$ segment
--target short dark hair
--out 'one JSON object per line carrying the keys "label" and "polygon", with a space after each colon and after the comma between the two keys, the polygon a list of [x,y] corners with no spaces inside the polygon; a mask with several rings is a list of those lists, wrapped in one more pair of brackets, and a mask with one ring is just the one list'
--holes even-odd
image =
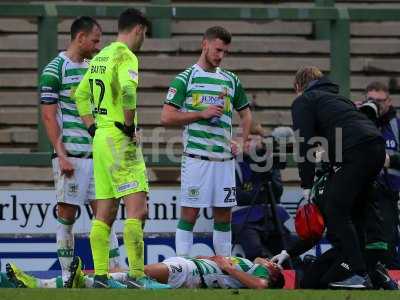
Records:
{"label": "short dark hair", "polygon": [[387,94],[389,94],[389,90],[388,85],[385,84],[385,83],[378,81],[374,81],[370,83],[369,83],[366,88],[366,94],[371,91],[375,90],[376,91],[382,91],[386,93]]}
{"label": "short dark hair", "polygon": [[128,8],[120,14],[118,21],[118,32],[124,32],[129,31],[134,27],[137,25],[147,26],[145,27],[150,28],[151,23],[149,21],[141,11],[133,8]]}
{"label": "short dark hair", "polygon": [[284,287],[285,283],[285,278],[282,272],[278,272],[280,273],[274,274],[274,276],[271,276],[269,283],[268,288],[273,289],[281,289]]}
{"label": "short dark hair", "polygon": [[218,39],[222,40],[225,44],[230,44],[231,42],[232,36],[230,32],[224,28],[220,26],[215,26],[208,28],[205,32],[202,39],[211,40]]}
{"label": "short dark hair", "polygon": [[73,22],[70,29],[71,40],[74,40],[79,32],[83,32],[87,33],[91,32],[94,27],[97,26],[101,31],[101,27],[99,24],[94,18],[87,16],[81,16],[73,21]]}

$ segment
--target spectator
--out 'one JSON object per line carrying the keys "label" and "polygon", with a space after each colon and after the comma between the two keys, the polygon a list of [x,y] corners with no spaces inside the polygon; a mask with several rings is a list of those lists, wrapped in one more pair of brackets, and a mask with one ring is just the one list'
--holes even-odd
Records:
{"label": "spectator", "polygon": [[[355,224],[360,224],[363,229],[366,222],[357,222],[368,203],[367,199],[373,196],[366,192],[376,178],[385,163],[385,147],[383,139],[376,127],[366,116],[359,112],[351,101],[340,95],[338,86],[327,79],[318,68],[310,66],[299,69],[295,77],[294,83],[295,91],[298,96],[294,101],[292,107],[293,126],[299,136],[299,172],[305,197],[307,198],[314,180],[315,166],[312,155],[317,139],[321,142],[327,154],[326,158],[334,170],[328,180],[323,204],[324,216],[328,232],[333,238],[343,258],[343,262],[349,268],[348,277],[339,282],[331,282],[330,286],[336,288],[370,288],[371,284],[365,261],[362,254],[364,240],[359,240],[357,232],[360,228]],[[369,237],[371,244],[367,245],[373,247],[376,253],[381,253],[383,249],[379,248],[381,237],[377,234]],[[372,241],[376,238],[376,244]]]}
{"label": "spectator", "polygon": [[[238,207],[233,211],[232,227],[234,239],[241,245],[247,258],[252,260],[258,257],[270,257],[280,252],[283,248],[281,237],[274,220],[270,205],[267,205],[268,201],[267,181],[270,180],[272,185],[272,191],[276,202],[279,203],[283,192],[283,187],[279,165],[273,164],[272,169],[267,169],[259,173],[253,166],[267,163],[264,161],[257,163],[251,153],[256,154],[258,162],[262,156],[267,160],[266,153],[266,145],[262,142],[266,131],[257,123],[253,123],[251,129],[251,140],[248,153],[243,153],[243,160],[237,160],[235,165],[236,173],[236,196]],[[282,224],[290,218],[284,207],[278,206],[278,215],[279,219]],[[292,238],[288,229],[284,227],[284,238],[287,240]]]}
{"label": "spectator", "polygon": [[379,177],[378,194],[380,208],[383,219],[383,227],[385,235],[388,239],[388,253],[387,260],[383,262],[389,268],[400,269],[400,260],[398,248],[399,246],[399,211],[398,206],[400,186],[400,146],[399,137],[400,119],[396,116],[396,111],[392,104],[387,85],[381,82],[371,82],[366,89],[366,100],[378,103],[380,108],[380,116],[377,123],[385,140],[386,150],[389,160],[386,161],[385,167]]}

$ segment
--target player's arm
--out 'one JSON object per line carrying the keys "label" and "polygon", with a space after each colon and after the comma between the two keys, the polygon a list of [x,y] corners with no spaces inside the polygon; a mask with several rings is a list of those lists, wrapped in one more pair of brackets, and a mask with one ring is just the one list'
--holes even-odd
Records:
{"label": "player's arm", "polygon": [[118,67],[118,79],[121,89],[122,103],[124,115],[124,124],[116,123],[115,125],[125,133],[128,137],[134,137],[135,133],[136,122],[135,118],[137,103],[137,98],[138,74],[138,62],[136,57],[134,56],[127,55],[125,59]]}
{"label": "player's arm", "polygon": [[94,137],[95,126],[95,122],[92,111],[92,107],[91,100],[93,96],[91,90],[90,86],[89,81],[90,72],[86,72],[85,76],[84,76],[73,95],[71,97],[75,100],[78,112],[83,122],[88,129],[89,133]]}
{"label": "player's arm", "polygon": [[249,107],[247,107],[237,112],[239,113],[240,121],[240,126],[242,130],[243,145],[244,144],[248,141],[252,123],[252,114]]}
{"label": "player's arm", "polygon": [[246,96],[245,92],[239,79],[236,77],[235,90],[235,94],[233,100],[233,106],[238,113],[240,118],[240,125],[242,132],[243,146],[245,145],[250,133],[252,121],[252,115],[249,107],[249,103]]}
{"label": "player's arm", "polygon": [[219,268],[223,271],[232,277],[239,281],[245,286],[250,289],[264,289],[268,287],[268,283],[266,279],[260,278],[239,270],[235,269],[234,265],[232,264],[231,260],[221,256],[216,256],[211,259],[219,266]]}
{"label": "player's arm", "polygon": [[62,133],[57,120],[57,116],[59,96],[59,92],[60,80],[56,74],[50,69],[45,69],[40,79],[39,90],[40,88],[41,116],[42,121],[46,130],[47,135],[59,159],[61,174],[65,174],[67,177],[72,176],[74,170],[73,166],[68,159],[66,150],[62,141]]}
{"label": "player's arm", "polygon": [[171,84],[167,94],[166,100],[165,100],[161,115],[161,124],[165,126],[181,126],[195,122],[199,120],[209,119],[215,116],[221,116],[223,113],[223,107],[214,105],[210,105],[206,110],[195,112],[186,112],[180,111],[183,107],[186,96],[186,87],[184,83],[179,79],[175,79]]}

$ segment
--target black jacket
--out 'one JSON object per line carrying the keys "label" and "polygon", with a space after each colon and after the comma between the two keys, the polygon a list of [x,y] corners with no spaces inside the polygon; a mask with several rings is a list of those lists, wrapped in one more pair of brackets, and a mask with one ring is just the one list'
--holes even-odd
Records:
{"label": "black jacket", "polygon": [[[298,96],[294,101],[292,105],[292,112],[293,126],[297,135],[305,140],[299,144],[299,157],[304,158],[304,162],[298,162],[302,188],[311,188],[314,179],[315,167],[313,162],[308,160],[306,155],[314,145],[307,144],[311,137],[322,137],[326,139],[329,150],[325,149],[328,153],[329,161],[332,165],[339,162],[345,151],[355,146],[378,138],[382,138],[381,134],[375,125],[363,114],[359,112],[353,102],[346,98],[338,94],[339,87],[324,77],[319,80],[311,82],[302,95]],[[342,143],[336,143],[336,131],[338,128],[341,132],[341,139],[338,132],[337,141]],[[336,159],[336,152],[342,152],[338,154]]]}

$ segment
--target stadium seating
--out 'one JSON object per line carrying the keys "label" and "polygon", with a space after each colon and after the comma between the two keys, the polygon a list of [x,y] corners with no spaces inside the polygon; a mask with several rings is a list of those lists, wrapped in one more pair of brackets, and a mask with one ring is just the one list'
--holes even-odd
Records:
{"label": "stadium seating", "polygon": [[[224,61],[224,67],[237,73],[242,81],[249,98],[256,106],[255,117],[268,129],[281,125],[286,126],[291,124],[290,106],[293,99],[292,84],[294,72],[301,66],[313,64],[325,71],[329,71],[329,42],[313,39],[314,30],[311,22],[294,22],[272,21],[268,22],[236,21],[208,21],[181,20],[172,22],[172,39],[147,39],[139,55],[141,75],[139,94],[139,121],[143,129],[144,148],[146,153],[159,139],[161,152],[166,147],[172,147],[177,155],[182,148],[179,144],[180,128],[161,130],[160,139],[154,133],[154,129],[160,126],[160,113],[164,96],[170,82],[176,74],[195,62],[199,54],[201,35],[207,27],[216,24],[224,26],[232,32],[234,37],[229,56]],[[0,18],[0,152],[31,152],[36,150],[37,144],[38,101],[36,92],[37,80],[37,28],[35,19]],[[352,100],[360,99],[364,88],[371,80],[382,80],[390,85],[396,106],[400,105],[400,93],[397,81],[397,77],[400,72],[400,63],[397,58],[400,52],[398,22],[386,22],[376,23],[351,23],[351,73]],[[0,166],[0,185],[21,185],[32,184],[49,186],[53,183],[50,168],[28,167],[8,167]],[[158,168],[154,166],[149,173],[151,181],[162,183],[177,183],[179,172],[178,167],[168,167]],[[359,5],[385,7],[400,7],[398,1],[386,0],[376,4],[371,0],[336,1],[338,6],[351,5]],[[104,34],[103,45],[113,40],[116,29],[116,20],[100,19]],[[64,49],[68,41],[68,31],[72,20],[64,19],[59,22],[59,50]],[[263,5],[266,1],[234,1],[220,1],[219,5]],[[311,5],[309,1],[272,1],[272,4],[296,7]],[[297,170],[289,169],[284,171],[284,179],[288,184],[298,181]],[[171,1],[177,4],[206,5],[212,3],[205,1],[200,4],[196,1]],[[142,4],[150,1],[135,1]]]}

